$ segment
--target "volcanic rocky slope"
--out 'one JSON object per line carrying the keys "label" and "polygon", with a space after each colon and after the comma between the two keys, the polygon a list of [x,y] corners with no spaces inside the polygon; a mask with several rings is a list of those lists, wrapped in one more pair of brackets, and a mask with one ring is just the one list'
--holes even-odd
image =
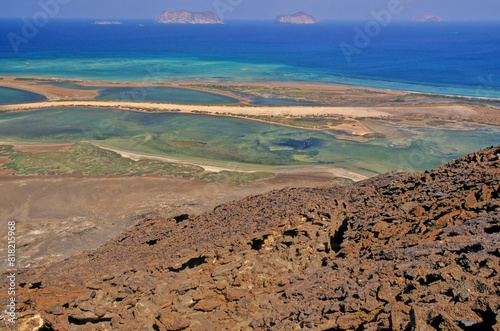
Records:
{"label": "volcanic rocky slope", "polygon": [[223,24],[222,19],[214,13],[206,11],[207,12],[189,12],[185,10],[181,10],[177,11],[164,11],[156,18],[155,23],[168,24]]}
{"label": "volcanic rocky slope", "polygon": [[20,272],[17,299],[19,311],[19,330],[60,330],[290,330],[301,328],[320,330],[500,330],[500,146],[469,155],[429,172],[419,173],[394,172],[348,186],[325,189],[284,189],[222,205],[198,217],[184,215],[167,219],[158,214],[151,214],[117,238],[94,251],[87,251],[44,269],[30,269]]}

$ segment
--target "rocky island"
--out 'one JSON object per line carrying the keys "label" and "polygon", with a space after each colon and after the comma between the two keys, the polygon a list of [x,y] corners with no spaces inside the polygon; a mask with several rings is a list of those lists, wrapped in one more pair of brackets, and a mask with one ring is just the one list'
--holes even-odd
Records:
{"label": "rocky island", "polygon": [[212,12],[207,11],[203,12],[189,12],[185,10],[180,10],[178,11],[164,11],[156,18],[155,23],[164,24],[223,24],[223,20],[219,16]]}
{"label": "rocky island", "polygon": [[102,20],[98,21],[96,21],[92,24],[99,25],[118,25],[123,23],[119,21]]}
{"label": "rocky island", "polygon": [[[347,186],[332,186],[328,188],[286,188],[220,205],[211,211],[197,216],[183,215],[168,217],[159,210],[146,215],[134,226],[96,250],[86,251],[47,267],[20,270],[16,301],[19,311],[18,330],[278,330],[500,330],[500,147],[493,147],[453,161],[434,170],[415,173],[396,171]],[[7,306],[8,295],[6,290],[0,294],[0,301]],[[3,274],[2,286],[8,289],[8,278]]]}
{"label": "rocky island", "polygon": [[291,15],[281,15],[276,17],[275,22],[275,23],[290,24],[313,24],[318,22],[314,17],[302,11]]}
{"label": "rocky island", "polygon": [[411,18],[411,21],[418,22],[445,22],[447,21],[443,18],[432,14],[426,14],[424,15],[418,16]]}

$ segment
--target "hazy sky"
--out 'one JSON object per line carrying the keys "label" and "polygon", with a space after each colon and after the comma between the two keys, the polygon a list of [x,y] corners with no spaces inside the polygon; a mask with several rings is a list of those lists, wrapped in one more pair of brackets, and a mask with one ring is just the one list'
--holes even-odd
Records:
{"label": "hazy sky", "polygon": [[[320,19],[347,20],[356,19],[365,20],[371,18],[370,12],[385,9],[390,0],[13,0],[5,0],[0,2],[0,17],[31,17],[41,10],[43,4],[57,3],[60,8],[55,16],[59,18],[83,18],[122,19],[129,18],[154,19],[162,10],[173,10],[184,9],[192,11],[212,11],[222,15],[224,19],[272,19],[279,14],[289,14],[303,10]],[[395,19],[407,20],[412,17],[430,13],[444,18],[450,21],[461,20],[500,20],[500,0],[400,0],[404,9]]]}

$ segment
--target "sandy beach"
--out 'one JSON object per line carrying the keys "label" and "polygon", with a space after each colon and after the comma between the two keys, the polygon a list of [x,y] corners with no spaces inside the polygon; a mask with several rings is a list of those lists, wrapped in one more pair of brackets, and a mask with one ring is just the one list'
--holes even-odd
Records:
{"label": "sandy beach", "polygon": [[[336,115],[354,117],[383,117],[394,116],[388,111],[392,108],[384,107],[335,107],[327,106],[323,107],[305,106],[260,106],[248,107],[228,105],[190,105],[142,102],[112,101],[44,101],[46,102],[0,106],[0,110],[9,111],[13,111],[53,107],[69,107],[73,106],[90,107],[124,108],[138,110],[144,109],[144,111],[177,111],[186,113],[199,112],[210,114],[239,115],[260,115],[283,116],[315,116]],[[456,106],[456,110],[467,112],[465,107]],[[435,107],[421,107],[420,111],[425,110],[430,111]]]}

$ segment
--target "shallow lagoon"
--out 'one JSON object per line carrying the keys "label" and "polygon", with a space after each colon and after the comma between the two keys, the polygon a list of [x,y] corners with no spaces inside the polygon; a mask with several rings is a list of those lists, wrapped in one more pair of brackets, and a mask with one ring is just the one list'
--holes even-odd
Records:
{"label": "shallow lagoon", "polygon": [[[185,88],[163,87],[114,87],[92,86],[85,86],[69,82],[42,82],[41,85],[50,85],[63,88],[81,90],[99,90],[99,96],[95,98],[96,100],[117,101],[138,101],[183,104],[194,104],[198,105],[209,104],[232,104],[240,102],[238,99],[218,94],[195,90]],[[292,99],[279,98],[257,97],[241,93],[236,93],[243,97],[251,97],[251,104],[258,105],[281,106],[320,106],[320,104],[299,101]]]}
{"label": "shallow lagoon", "polygon": [[94,99],[99,100],[105,100],[116,101],[116,100],[141,102],[141,101],[165,103],[186,104],[203,105],[226,104],[232,104],[240,102],[238,99],[218,94],[182,88],[168,87],[107,87],[99,90],[99,96]]}
{"label": "shallow lagoon", "polygon": [[240,102],[240,100],[223,95],[201,91],[183,88],[155,86],[121,87],[85,86],[69,82],[55,82],[45,83],[41,83],[63,88],[82,90],[99,90],[99,95],[94,99],[109,101],[120,101],[151,102],[181,104],[205,105],[228,104],[232,104]]}
{"label": "shallow lagoon", "polygon": [[143,113],[123,110],[82,108],[51,108],[41,110],[0,114],[0,139],[42,142],[93,141],[127,150],[182,157],[276,166],[315,165],[319,164],[341,166],[369,175],[400,169],[414,171],[434,168],[453,159],[488,146],[500,144],[500,128],[489,127],[478,130],[454,131],[426,128],[403,128],[397,136],[362,143],[334,138],[335,133],[293,128],[237,118],[196,114],[174,113]]}
{"label": "shallow lagoon", "polygon": [[0,105],[17,104],[30,103],[39,102],[47,100],[45,96],[32,92],[13,88],[5,87],[0,87]]}

